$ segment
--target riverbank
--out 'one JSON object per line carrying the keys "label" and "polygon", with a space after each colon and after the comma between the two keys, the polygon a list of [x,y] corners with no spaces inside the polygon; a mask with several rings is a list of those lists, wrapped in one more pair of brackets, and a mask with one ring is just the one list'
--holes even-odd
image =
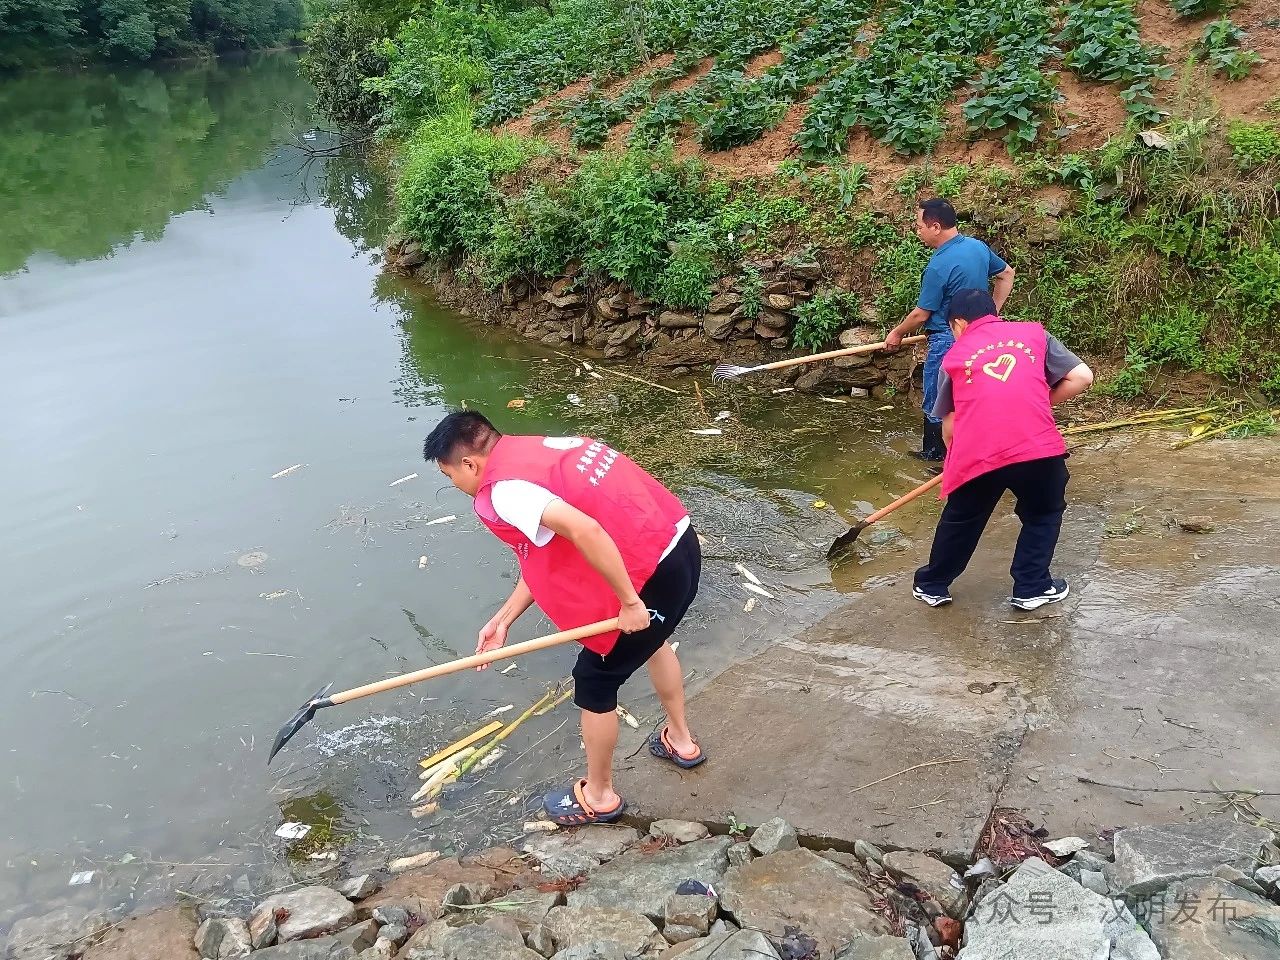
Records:
{"label": "riverbank", "polygon": [[1049,956],[1142,960],[1262,957],[1280,927],[1280,853],[1273,830],[1224,817],[1053,838],[1011,809],[997,809],[986,822],[970,857],[947,860],[859,840],[839,850],[803,837],[782,817],[714,836],[703,822],[670,820],[533,833],[515,849],[498,847],[459,859],[425,849],[332,885],[293,885],[262,899],[238,895],[202,901],[195,909],[172,908],[112,925],[64,913],[22,922],[9,938],[12,960],[223,960],[248,956],[269,960],[702,960],[1042,960]]}

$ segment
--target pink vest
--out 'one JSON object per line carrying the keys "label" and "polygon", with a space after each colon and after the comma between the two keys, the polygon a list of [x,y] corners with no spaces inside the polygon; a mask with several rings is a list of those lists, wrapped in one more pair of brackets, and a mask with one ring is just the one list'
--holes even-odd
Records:
{"label": "pink vest", "polygon": [[[536,547],[524,534],[498,517],[491,500],[492,485],[500,480],[519,479],[540,485],[600,523],[616,543],[635,590],[639,591],[652,575],[686,511],[679,499],[631,460],[600,441],[577,437],[503,436],[490,452],[473,506],[479,519],[515,552],[524,579],[540,609],[562,630],[614,617],[620,612],[620,603],[611,587],[568,539],[557,535],[544,547]],[[584,639],[583,646],[602,655],[613,649],[618,637],[617,631]]]}
{"label": "pink vest", "polygon": [[1065,454],[1066,446],[1053,417],[1044,365],[1048,335],[1040,324],[1003,321],[991,315],[972,321],[943,359],[943,368],[951,379],[955,410],[953,437],[946,456],[941,494],[945,496],[974,477],[1011,464]]}

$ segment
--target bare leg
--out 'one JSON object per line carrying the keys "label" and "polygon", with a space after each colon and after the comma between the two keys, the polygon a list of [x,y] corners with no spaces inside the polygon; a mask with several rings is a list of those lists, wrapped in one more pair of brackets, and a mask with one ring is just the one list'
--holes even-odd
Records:
{"label": "bare leg", "polygon": [[588,803],[597,810],[607,812],[616,808],[620,799],[613,786],[612,775],[612,760],[618,737],[619,725],[617,712],[597,713],[581,709],[581,724],[587,759],[587,784],[584,791]]}
{"label": "bare leg", "polygon": [[676,654],[669,643],[665,643],[650,659],[647,664],[652,682],[667,715],[668,739],[678,752],[686,757],[695,757],[699,751],[687,726],[682,669]]}

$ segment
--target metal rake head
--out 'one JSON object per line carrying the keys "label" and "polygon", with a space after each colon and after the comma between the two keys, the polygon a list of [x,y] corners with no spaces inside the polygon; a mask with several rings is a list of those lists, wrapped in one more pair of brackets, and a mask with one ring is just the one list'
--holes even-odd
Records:
{"label": "metal rake head", "polygon": [[735,379],[751,371],[756,368],[727,364],[720,364],[715,367],[713,371],[713,381],[718,382]]}

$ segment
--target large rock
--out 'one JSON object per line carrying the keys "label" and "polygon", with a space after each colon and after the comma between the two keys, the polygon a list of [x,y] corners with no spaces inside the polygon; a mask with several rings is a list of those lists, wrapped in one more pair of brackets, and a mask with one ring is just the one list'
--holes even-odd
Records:
{"label": "large rock", "polygon": [[1145,915],[1152,937],[1164,960],[1272,960],[1280,955],[1280,907],[1219,879],[1200,878],[1176,883],[1147,901],[1139,903],[1139,912]]}
{"label": "large rock", "polygon": [[713,897],[702,894],[683,895],[674,893],[666,904],[664,931],[674,925],[692,928],[700,935],[705,935],[718,915],[718,901]]}
{"label": "large rock", "polygon": [[67,906],[63,906],[41,916],[25,918],[14,923],[8,935],[6,956],[15,960],[63,960],[71,954],[71,945],[81,938],[87,937],[108,925],[107,917],[100,912]]}
{"label": "large rock", "polygon": [[1115,883],[1128,897],[1136,898],[1162,890],[1174,881],[1213,874],[1216,867],[1224,864],[1246,872],[1256,869],[1262,849],[1273,838],[1268,830],[1222,818],[1189,823],[1134,827],[1115,833]]}
{"label": "large rock", "polygon": [[260,924],[265,914],[274,914],[277,924],[279,942],[285,943],[293,940],[315,938],[353,925],[357,919],[355,908],[345,897],[328,887],[311,886],[269,897],[255,908],[251,917],[251,923]]}
{"label": "large rock", "polygon": [[585,883],[567,896],[570,907],[596,906],[641,913],[656,923],[661,921],[668,898],[685,879],[693,879],[717,888],[729,867],[727,851],[732,842],[728,837],[714,837],[651,854],[636,852],[627,853],[594,871]]}
{"label": "large rock", "polygon": [[880,342],[884,339],[872,325],[859,325],[843,330],[839,335],[839,347],[844,348],[851,348]]}
{"label": "large rock", "polygon": [[963,919],[968,905],[968,895],[962,878],[946,864],[924,854],[908,851],[896,851],[883,856],[883,865],[894,879],[912,883],[930,896],[953,918],[959,920]]}
{"label": "large rock", "polygon": [[597,824],[545,834],[535,834],[525,841],[524,852],[543,867],[544,872],[570,877],[585,873],[618,856],[639,840],[639,833],[631,827]]}
{"label": "large rock", "polygon": [[774,818],[760,825],[752,832],[749,842],[751,847],[758,855],[765,856],[787,850],[794,850],[799,846],[797,832],[793,826],[783,818]]}
{"label": "large rock", "polygon": [[331,937],[322,937],[315,939],[299,940],[255,951],[252,955],[253,960],[355,960],[357,953],[352,947]]}
{"label": "large rock", "polygon": [[613,942],[594,942],[579,945],[557,952],[554,956],[554,960],[630,960],[618,944]]}
{"label": "large rock", "polygon": [[709,313],[704,316],[702,323],[704,332],[713,339],[719,340],[727,338],[733,331],[737,320],[732,313],[722,313]]}
{"label": "large rock", "polygon": [[363,900],[377,892],[381,885],[377,878],[369,874],[363,874],[348,879],[336,885],[335,889],[344,896],[353,901]]}
{"label": "large rock", "polygon": [[565,906],[552,909],[544,922],[559,952],[571,947],[600,942],[612,942],[618,944],[629,958],[654,957],[669,945],[650,919],[631,910],[602,907]]}
{"label": "large rock", "polygon": [[677,311],[667,310],[659,314],[658,323],[660,327],[672,329],[690,328],[699,326],[701,322],[696,314],[690,311]]}
{"label": "large rock", "polygon": [[696,942],[694,947],[679,954],[680,960],[780,960],[778,953],[769,939],[756,930],[741,930],[728,934],[718,934]]}
{"label": "large rock", "polygon": [[513,891],[492,907],[470,911],[479,923],[496,917],[511,918],[523,932],[526,932],[544,920],[551,910],[566,903],[564,894],[557,892],[541,893],[533,889]]}
{"label": "large rock", "polygon": [[828,955],[858,933],[877,935],[890,933],[890,926],[875,910],[870,892],[853,873],[807,850],[796,849],[765,856],[729,870],[724,882],[721,899],[721,908],[743,927],[762,931],[777,937],[784,936],[788,926],[796,927],[819,942],[820,953]]}
{"label": "large rock", "polygon": [[1024,861],[1005,884],[984,897],[968,920],[960,960],[1075,960],[1082,958],[1112,958],[1116,960],[1161,960],[1152,942],[1123,904],[1092,893],[1039,859]]}
{"label": "large rock", "polygon": [[247,924],[242,920],[232,917],[208,919],[201,924],[194,938],[195,946],[201,957],[207,960],[222,960],[247,956],[251,951],[250,934]]}
{"label": "large rock", "polygon": [[192,943],[196,930],[195,920],[188,911],[173,906],[128,920],[106,933],[99,942],[85,950],[82,960],[196,960],[199,956]]}
{"label": "large rock", "polygon": [[445,960],[541,960],[541,956],[524,945],[521,940],[512,938],[503,932],[487,925],[472,925],[458,929],[445,942],[443,954]]}
{"label": "large rock", "polygon": [[836,952],[834,960],[916,960],[916,956],[906,939],[893,936],[859,936],[845,945]]}
{"label": "large rock", "polygon": [[425,922],[441,917],[443,896],[458,883],[488,883],[499,896],[511,888],[515,876],[509,865],[475,861],[461,862],[456,858],[445,858],[420,869],[405,872],[391,879],[378,894],[361,902],[358,908],[358,915],[361,920],[371,917],[376,909],[383,906],[403,907],[417,922]]}
{"label": "large rock", "polygon": [[656,821],[650,825],[650,834],[658,838],[675,840],[680,843],[690,843],[708,837],[710,832],[706,825],[698,822],[665,819]]}

